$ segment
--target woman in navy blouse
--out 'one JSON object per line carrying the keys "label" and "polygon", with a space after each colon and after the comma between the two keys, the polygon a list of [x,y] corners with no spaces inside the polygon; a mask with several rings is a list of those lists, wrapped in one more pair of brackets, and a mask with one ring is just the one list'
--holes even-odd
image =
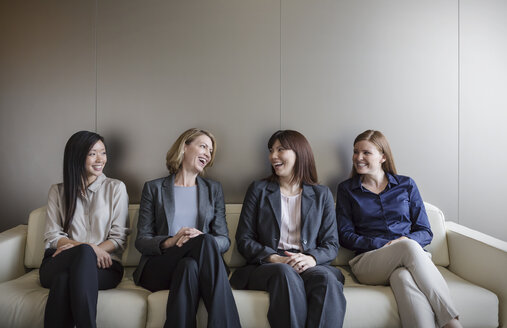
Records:
{"label": "woman in navy blouse", "polygon": [[354,274],[361,283],[375,285],[385,285],[390,284],[397,302],[399,313],[403,327],[461,327],[458,318],[458,313],[451,299],[447,284],[431,260],[430,255],[422,249],[432,241],[432,233],[423,202],[415,182],[409,177],[397,175],[392,154],[386,138],[380,131],[367,130],[356,137],[354,144],[353,165],[351,178],[341,183],[338,188],[336,209],[340,244],[356,252],[356,256],[349,263]]}

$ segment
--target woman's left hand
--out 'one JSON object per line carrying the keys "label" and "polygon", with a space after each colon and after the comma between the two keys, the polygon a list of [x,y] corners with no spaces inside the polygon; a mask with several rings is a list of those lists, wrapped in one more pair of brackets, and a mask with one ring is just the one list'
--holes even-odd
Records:
{"label": "woman's left hand", "polygon": [[410,239],[404,236],[402,236],[398,238],[390,241],[386,243],[383,247],[385,247],[393,244],[397,242],[405,239]]}
{"label": "woman's left hand", "polygon": [[316,266],[316,262],[313,256],[304,254],[302,253],[294,253],[286,251],[284,253],[290,258],[288,262],[286,263],[293,267],[296,272],[301,273],[312,267]]}

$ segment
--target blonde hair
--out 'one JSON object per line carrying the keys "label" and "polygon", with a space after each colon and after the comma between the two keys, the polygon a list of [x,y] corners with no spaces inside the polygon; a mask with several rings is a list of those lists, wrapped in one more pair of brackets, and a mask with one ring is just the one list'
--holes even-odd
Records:
{"label": "blonde hair", "polygon": [[[393,174],[397,174],[393,156],[388,142],[386,137],[379,131],[373,130],[366,130],[355,138],[353,145],[361,141],[368,141],[375,145],[379,152],[385,156],[385,160],[382,164],[383,171]],[[358,174],[354,166],[352,166],[351,177],[357,176]]]}
{"label": "blonde hair", "polygon": [[166,158],[166,166],[170,173],[173,174],[177,173],[181,167],[182,162],[184,153],[184,146],[188,145],[194,141],[198,137],[202,135],[206,135],[211,139],[212,143],[212,149],[210,161],[206,167],[214,165],[213,164],[216,152],[216,141],[214,136],[209,132],[205,130],[195,128],[191,128],[182,133],[178,138],[173,144],[167,153]]}

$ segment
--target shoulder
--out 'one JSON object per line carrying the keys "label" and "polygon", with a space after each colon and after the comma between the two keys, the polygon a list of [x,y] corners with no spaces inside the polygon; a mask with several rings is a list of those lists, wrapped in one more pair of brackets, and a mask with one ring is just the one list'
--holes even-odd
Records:
{"label": "shoulder", "polygon": [[317,194],[326,194],[331,191],[330,190],[329,187],[328,187],[324,185],[318,184],[314,184],[316,185],[307,185]]}
{"label": "shoulder", "polygon": [[217,181],[212,179],[199,176],[196,178],[202,182],[212,189],[220,189],[222,188],[221,183]]}
{"label": "shoulder", "polygon": [[268,190],[270,191],[274,191],[279,190],[279,187],[277,183],[268,181],[269,180],[256,180],[251,183],[248,188],[248,193],[253,193],[258,194]]}
{"label": "shoulder", "polygon": [[398,175],[390,174],[390,180],[391,178],[393,179],[401,186],[411,187],[416,186],[416,184],[414,180],[411,177],[403,175]]}
{"label": "shoulder", "polygon": [[50,186],[49,192],[50,194],[56,192],[63,191],[63,183],[56,183],[58,184],[54,184]]}
{"label": "shoulder", "polygon": [[120,180],[112,178],[106,177],[106,178],[103,183],[105,186],[109,186],[115,188],[126,188],[124,183]]}
{"label": "shoulder", "polygon": [[49,188],[48,197],[51,200],[56,200],[63,197],[63,183],[57,183],[59,184],[54,184]]}
{"label": "shoulder", "polygon": [[164,181],[165,181],[171,177],[171,175],[168,175],[170,176],[158,178],[153,180],[146,181],[144,185],[144,188],[148,188],[150,190],[160,189],[164,183]]}
{"label": "shoulder", "polygon": [[342,182],[338,185],[338,191],[342,191],[351,190],[353,186],[355,183],[355,178],[350,178]]}

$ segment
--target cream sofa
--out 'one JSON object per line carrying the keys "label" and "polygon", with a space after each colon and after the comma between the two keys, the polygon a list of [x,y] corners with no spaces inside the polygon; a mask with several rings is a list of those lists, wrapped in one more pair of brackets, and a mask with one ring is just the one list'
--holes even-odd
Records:
{"label": "cream sofa", "polygon": [[[434,234],[433,242],[426,249],[432,253],[432,258],[448,283],[453,298],[461,314],[461,321],[465,327],[504,327],[507,316],[507,243],[451,222],[445,222],[443,214],[436,206],[425,204]],[[30,213],[28,225],[21,225],[0,233],[0,327],[42,327],[44,311],[48,290],[41,287],[38,278],[38,268],[43,255],[43,233],[46,210],[44,206]],[[134,246],[138,209],[138,205],[130,205],[129,211],[132,230],[128,247],[122,259],[126,272],[123,280],[117,288],[99,292],[97,321],[99,327],[162,327],[165,320],[165,307],[168,291],[150,292],[135,285],[132,279],[132,273],[140,257]],[[342,248],[334,262],[346,276],[344,292],[347,300],[347,308],[344,327],[401,327],[394,297],[389,286],[367,286],[358,283],[351,274],[347,262],[354,255],[348,250]],[[243,327],[269,327],[266,316],[269,302],[267,293],[258,291],[233,290]],[[226,211],[232,246],[223,258],[232,270],[246,263],[235,247],[234,236],[242,205],[228,204]],[[198,327],[205,327],[207,314],[201,300],[198,315]]]}

